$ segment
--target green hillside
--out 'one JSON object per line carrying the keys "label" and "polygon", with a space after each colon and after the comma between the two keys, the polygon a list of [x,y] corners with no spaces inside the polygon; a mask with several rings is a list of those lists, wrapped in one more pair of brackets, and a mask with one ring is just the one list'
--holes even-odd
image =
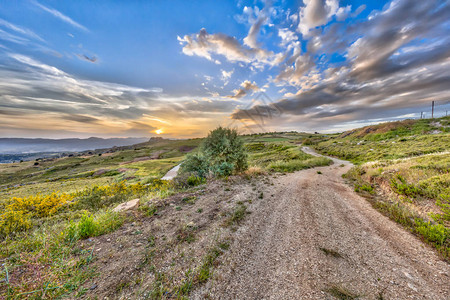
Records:
{"label": "green hillside", "polygon": [[326,139],[318,138],[311,141],[317,150],[332,156],[340,157],[358,164],[369,161],[402,158],[444,151],[450,149],[450,117],[436,119],[408,120],[378,124],[348,131],[341,134],[329,135]]}
{"label": "green hillside", "polygon": [[374,206],[398,222],[402,224],[437,248],[446,259],[450,256],[450,117],[435,119],[411,120],[378,124],[308,141],[320,152],[352,161],[357,164],[346,176],[353,182],[356,191],[369,198]]}

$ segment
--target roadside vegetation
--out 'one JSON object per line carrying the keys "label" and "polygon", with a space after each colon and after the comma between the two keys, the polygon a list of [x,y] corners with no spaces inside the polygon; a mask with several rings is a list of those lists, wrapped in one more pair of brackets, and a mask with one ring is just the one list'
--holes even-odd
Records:
{"label": "roadside vegetation", "polygon": [[436,119],[408,120],[378,124],[348,131],[341,134],[313,137],[307,142],[320,152],[345,159],[357,164],[359,164],[371,161],[397,159],[445,151],[448,150],[448,145],[450,145],[450,116]]}
{"label": "roadside vegetation", "polygon": [[419,236],[426,242],[435,247],[446,260],[450,260],[450,154],[449,150],[450,140],[450,116],[438,119],[410,120],[380,124],[353,130],[340,134],[331,135],[315,139],[309,141],[316,149],[324,153],[353,161],[357,165],[344,176],[354,183],[355,190],[368,198],[374,207],[378,209]]}
{"label": "roadside vegetation", "polygon": [[[8,299],[35,299],[67,297],[81,297],[93,288],[85,285],[102,276],[97,244],[103,235],[116,237],[118,246],[128,237],[120,231],[136,223],[170,222],[172,213],[176,215],[178,225],[172,229],[173,239],[158,233],[161,227],[149,225],[152,229],[143,249],[136,256],[142,255],[150,278],[135,278],[141,288],[139,293],[151,299],[187,297],[192,289],[210,278],[221,254],[227,250],[233,233],[249,212],[248,205],[265,197],[258,178],[273,172],[288,172],[330,163],[330,160],[317,158],[304,153],[299,149],[306,134],[290,133],[273,133],[239,136],[235,130],[218,128],[205,139],[179,140],[156,140],[133,146],[91,151],[56,159],[38,159],[34,161],[0,165],[0,297]],[[248,201],[216,199],[217,186],[224,186],[222,194],[231,195],[238,193],[233,187],[242,184],[252,191]],[[114,212],[113,208],[119,204],[135,198],[141,199],[139,209],[126,214]],[[160,177],[184,160],[184,172],[172,181],[160,181]],[[137,285],[122,279],[117,285],[117,293],[129,291],[129,287]],[[167,259],[174,259],[175,254],[185,258],[173,262],[173,272],[163,272]],[[205,225],[191,224],[184,219],[196,216],[208,220]],[[184,269],[176,283],[172,279],[178,268]],[[189,263],[194,257],[200,259],[201,264]],[[142,229],[132,231],[140,238]],[[187,253],[186,244],[196,251]],[[210,186],[214,187],[208,193],[204,190]],[[207,238],[201,233],[210,230]],[[116,252],[125,255],[119,247]]]}
{"label": "roadside vegetation", "polygon": [[292,172],[317,166],[331,165],[332,161],[330,159],[322,157],[315,157],[305,153],[299,148],[300,141],[287,141],[275,143],[266,143],[258,141],[246,144],[246,148],[249,153],[249,164],[255,166],[271,171],[280,172]]}

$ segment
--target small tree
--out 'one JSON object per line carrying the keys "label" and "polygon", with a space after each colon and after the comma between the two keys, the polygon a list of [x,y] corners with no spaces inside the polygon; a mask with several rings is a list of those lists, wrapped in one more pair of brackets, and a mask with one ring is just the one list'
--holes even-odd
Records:
{"label": "small tree", "polygon": [[216,176],[225,176],[230,175],[235,171],[239,172],[248,168],[247,159],[247,154],[245,150],[243,141],[239,136],[236,129],[218,127],[210,132],[203,142],[199,150],[199,153],[193,154],[188,156],[182,166],[182,171],[195,173],[199,176],[204,177],[209,173],[212,173]]}

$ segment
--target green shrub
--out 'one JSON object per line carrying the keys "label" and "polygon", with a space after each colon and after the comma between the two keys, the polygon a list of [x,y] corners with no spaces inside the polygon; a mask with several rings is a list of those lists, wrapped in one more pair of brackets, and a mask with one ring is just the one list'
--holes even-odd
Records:
{"label": "green shrub", "polygon": [[103,234],[108,233],[113,231],[122,225],[124,220],[122,216],[115,212],[111,211],[106,211],[95,214],[95,216],[86,212],[81,218],[78,222],[71,221],[67,227],[65,240],[70,241],[74,241],[79,239],[83,239],[94,236],[98,236]]}
{"label": "green shrub", "polygon": [[400,194],[413,197],[417,195],[420,195],[420,191],[416,186],[412,184],[408,184],[405,178],[404,178],[399,174],[398,174],[393,178],[391,180],[391,187],[399,194]]}
{"label": "green shrub", "polygon": [[94,217],[91,215],[85,214],[81,219],[77,225],[77,231],[79,238],[83,239],[94,235],[96,229],[96,225],[94,222]]}
{"label": "green shrub", "polygon": [[358,192],[364,191],[372,194],[374,193],[374,189],[372,185],[368,184],[355,184],[355,191]]}
{"label": "green shrub", "polygon": [[307,138],[303,140],[302,144],[305,145],[313,145],[313,143],[311,139],[309,138]]}
{"label": "green shrub", "polygon": [[189,172],[194,174],[197,176],[204,178],[210,173],[216,176],[226,176],[230,175],[234,172],[240,172],[246,170],[248,167],[247,158],[248,156],[244,146],[243,140],[238,135],[237,130],[227,128],[219,127],[210,132],[201,145],[198,153],[188,155],[181,167],[181,172]]}
{"label": "green shrub", "polygon": [[198,185],[203,184],[207,181],[205,179],[199,176],[191,175],[187,178],[187,184],[190,186],[196,186]]}
{"label": "green shrub", "polygon": [[203,154],[199,153],[195,153],[191,154],[188,154],[181,166],[181,172],[185,172],[192,173],[199,177],[204,178],[208,175],[209,171],[209,163],[205,156]]}
{"label": "green shrub", "polygon": [[227,226],[231,226],[231,225],[240,223],[244,218],[247,212],[247,208],[244,204],[240,203],[234,209],[230,216],[227,220],[225,224]]}
{"label": "green shrub", "polygon": [[424,222],[424,221],[420,219],[416,219],[416,229],[418,233],[419,233],[426,239],[430,242],[435,244],[438,248],[446,245],[450,236],[450,230],[444,226],[440,224],[432,224],[428,222]]}

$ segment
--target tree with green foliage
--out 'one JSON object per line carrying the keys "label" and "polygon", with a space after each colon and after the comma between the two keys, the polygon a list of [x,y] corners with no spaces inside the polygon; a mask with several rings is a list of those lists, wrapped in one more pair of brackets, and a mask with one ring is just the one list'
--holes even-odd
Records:
{"label": "tree with green foliage", "polygon": [[248,156],[244,147],[244,142],[239,136],[237,130],[228,128],[218,127],[210,132],[201,145],[198,153],[188,155],[181,167],[182,172],[189,172],[194,173],[201,177],[205,177],[210,173],[216,176],[226,176],[230,175],[234,172],[238,172],[246,170],[248,168],[247,159]]}

